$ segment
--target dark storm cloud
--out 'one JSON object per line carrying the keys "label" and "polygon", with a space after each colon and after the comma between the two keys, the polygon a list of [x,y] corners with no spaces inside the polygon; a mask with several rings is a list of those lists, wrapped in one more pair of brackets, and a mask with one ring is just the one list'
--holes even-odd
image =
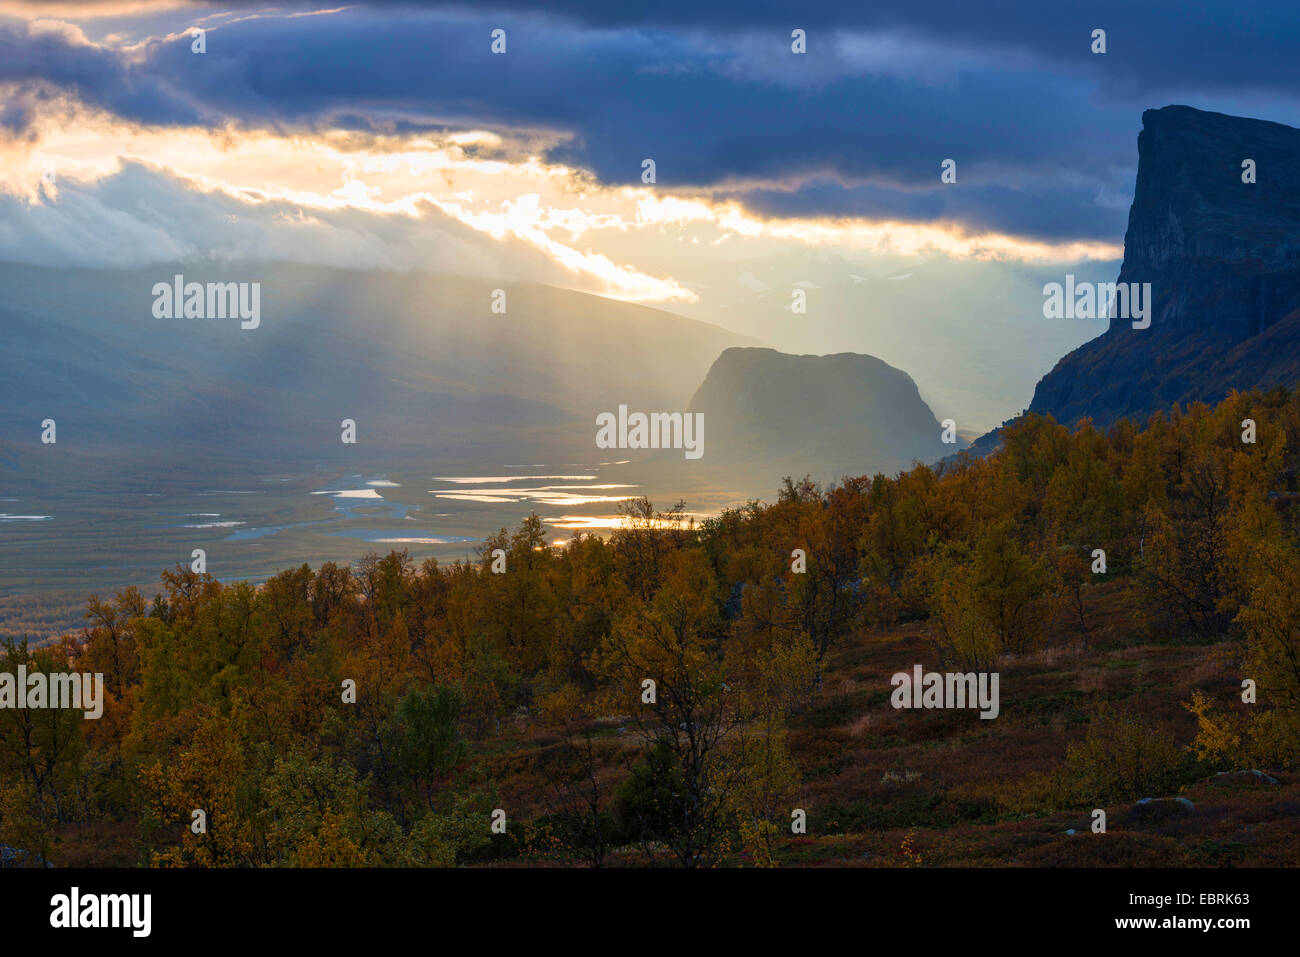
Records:
{"label": "dark storm cloud", "polygon": [[[1300,5],[1286,2],[1245,5],[1229,0],[1189,3],[1184,0],[1098,0],[1044,3],[1040,0],[997,0],[988,3],[965,0],[876,0],[824,0],[818,3],[757,1],[738,3],[704,3],[697,0],[655,0],[651,2],[607,2],[603,0],[549,0],[544,4],[522,0],[434,3],[419,6],[520,12],[541,9],[591,26],[705,29],[720,32],[767,27],[788,32],[793,27],[824,30],[902,30],[917,36],[985,48],[1017,48],[1035,52],[1052,63],[1093,64],[1089,38],[1094,27],[1107,30],[1109,59],[1100,81],[1133,93],[1183,87],[1212,90],[1272,89],[1293,92],[1297,43],[1300,38]],[[370,0],[375,7],[412,7],[411,2]]]}
{"label": "dark storm cloud", "polygon": [[[1280,85],[1282,51],[1291,70],[1299,14],[1279,9],[1250,18],[1209,4],[1174,17],[1134,5],[1094,3],[1079,15],[1017,1],[996,6],[951,3],[780,5],[759,2],[728,8],[696,3],[615,4],[561,0],[534,16],[535,5],[508,2],[474,6],[372,2],[346,12],[307,17],[255,16],[209,30],[206,55],[193,55],[188,38],[149,42],[134,59],[53,34],[25,40],[22,27],[0,27],[0,80],[44,81],[132,119],[158,124],[231,122],[277,128],[415,129],[465,126],[549,130],[569,137],[551,157],[588,168],[607,183],[639,183],[643,158],[654,158],[662,188],[722,190],[775,215],[865,215],[925,222],[942,219],[1047,238],[1118,240],[1133,177],[1140,112],[1168,101],[1142,99],[1154,76],[1164,88],[1186,74],[1192,104],[1196,90]],[[794,57],[788,48],[791,23],[810,30],[810,54]],[[1088,53],[1088,34],[1094,25],[1108,29],[1109,52],[1103,57]],[[488,32],[499,25],[508,31],[509,54],[491,55]],[[1171,73],[1156,67],[1195,43],[1200,53]],[[949,157],[958,162],[958,187],[939,185],[940,162]]]}
{"label": "dark storm cloud", "polygon": [[17,92],[6,98],[6,108],[0,116],[0,123],[13,131],[23,132],[35,113],[31,108],[15,109],[15,104],[27,104],[65,90],[87,104],[149,124],[170,125],[199,122],[200,115],[180,92],[126,62],[125,58],[113,51],[78,42],[70,33],[43,29],[33,30],[23,25],[0,25],[0,83],[14,83]]}
{"label": "dark storm cloud", "polygon": [[[604,29],[704,30],[719,34],[758,29],[789,32],[794,27],[824,31],[898,31],[953,44],[1032,51],[1049,63],[1089,67],[1093,62],[1088,38],[1095,27],[1107,30],[1110,56],[1099,82],[1131,95],[1154,94],[1182,88],[1224,92],[1269,89],[1289,94],[1294,90],[1294,67],[1300,35],[1300,4],[1277,2],[1245,6],[1230,0],[1147,0],[1139,4],[1128,0],[995,0],[986,3],[967,0],[820,0],[816,3],[763,0],[723,3],[692,0],[463,0],[361,0],[360,6],[396,12],[433,9],[508,14],[541,13]],[[261,4],[212,2],[210,9],[257,7]],[[292,1],[288,6],[311,10],[325,5]]]}
{"label": "dark storm cloud", "polygon": [[872,220],[896,219],[907,222],[950,222],[972,232],[990,231],[1049,241],[1071,238],[1113,241],[1124,234],[1128,213],[1128,200],[1101,203],[1096,188],[1067,186],[1046,182],[1018,189],[997,185],[906,192],[877,186],[845,187],[835,183],[813,182],[795,191],[754,190],[734,195],[756,213],[772,217],[805,216],[811,211],[833,211],[833,215]]}

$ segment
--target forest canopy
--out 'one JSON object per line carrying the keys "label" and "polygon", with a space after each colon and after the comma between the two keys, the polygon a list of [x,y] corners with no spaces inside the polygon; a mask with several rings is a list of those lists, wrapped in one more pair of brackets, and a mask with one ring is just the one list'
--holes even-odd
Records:
{"label": "forest canopy", "polygon": [[[1252,766],[1292,767],[1300,755],[1300,552],[1297,547],[1300,398],[1277,389],[1159,414],[1142,426],[1124,421],[1105,431],[1029,415],[1005,427],[999,452],[890,475],[848,478],[828,487],[788,478],[772,504],[753,502],[699,523],[640,498],[624,507],[622,525],[605,538],[582,534],[552,547],[536,514],[484,541],[477,561],[414,564],[406,552],[286,570],[260,585],[222,582],[177,566],[150,598],[134,587],[87,603],[85,628],[45,647],[9,641],[0,668],[103,673],[108,693],[102,720],[60,710],[0,710],[0,842],[56,862],[68,829],[93,827],[106,837],[89,863],[222,866],[445,866],[521,857],[601,865],[620,847],[649,862],[702,867],[728,858],[765,865],[779,861],[809,766],[789,738],[824,693],[825,673],[850,638],[869,641],[903,626],[921,627],[939,664],[985,671],[1067,641],[1089,656],[1115,635],[1093,619],[1093,590],[1120,582],[1133,613],[1124,628],[1146,640],[1217,647],[1258,690],[1249,709],[1197,693],[1182,704],[1196,720],[1196,737],[1176,747],[1151,736],[1140,713],[1104,707],[1090,718],[1087,736],[1059,750],[1064,786],[1042,799],[1057,807],[1133,797],[1192,773]],[[500,782],[493,760],[526,740],[533,744],[530,788]]]}

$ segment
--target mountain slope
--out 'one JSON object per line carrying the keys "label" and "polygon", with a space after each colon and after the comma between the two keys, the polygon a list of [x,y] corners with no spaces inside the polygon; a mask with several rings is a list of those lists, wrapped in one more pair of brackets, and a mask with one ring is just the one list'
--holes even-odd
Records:
{"label": "mountain slope", "polygon": [[764,348],[729,348],[718,357],[691,402],[690,410],[704,413],[707,467],[728,468],[744,474],[768,496],[782,476],[811,474],[824,480],[905,469],[915,460],[934,461],[954,447],[940,443],[941,428],[909,375],[869,355],[846,353],[825,356],[791,355]]}
{"label": "mountain slope", "polygon": [[[442,451],[480,449],[492,459],[536,446],[591,449],[594,414],[622,402],[650,408],[681,408],[720,350],[751,341],[706,323],[654,309],[537,285],[505,283],[506,313],[492,313],[493,284],[418,273],[375,273],[298,266],[207,263],[159,266],[136,270],[49,269],[0,263],[0,435],[20,445],[37,440],[36,422],[56,418],[60,440],[124,450],[196,450],[316,461],[338,449],[341,419],[357,421],[359,446],[423,456]],[[154,318],[152,287],[177,273],[189,281],[261,281],[261,325],[245,331],[236,320]]]}

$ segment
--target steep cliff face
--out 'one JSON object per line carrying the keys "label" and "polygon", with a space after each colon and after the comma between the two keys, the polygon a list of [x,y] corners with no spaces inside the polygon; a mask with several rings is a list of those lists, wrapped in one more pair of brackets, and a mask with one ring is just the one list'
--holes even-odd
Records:
{"label": "steep cliff face", "polygon": [[[1300,383],[1300,130],[1274,123],[1173,106],[1144,112],[1136,188],[1125,239],[1125,255],[1118,282],[1151,284],[1152,308],[1150,328],[1134,329],[1129,318],[1112,318],[1108,331],[1064,357],[1038,384],[1029,411],[1050,414],[1069,424],[1086,415],[1103,425],[1125,416],[1141,419],[1176,402],[1217,401],[1230,389],[1265,388]],[[1243,183],[1243,161],[1254,160],[1256,183]]]}

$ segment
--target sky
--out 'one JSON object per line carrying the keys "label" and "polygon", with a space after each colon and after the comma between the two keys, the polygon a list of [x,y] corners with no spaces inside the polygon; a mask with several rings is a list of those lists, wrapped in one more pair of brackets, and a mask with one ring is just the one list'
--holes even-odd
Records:
{"label": "sky", "polygon": [[[1300,5],[1211,2],[974,3],[963,0],[799,3],[578,0],[264,5],[150,0],[0,1],[0,259],[51,265],[124,267],[187,259],[309,262],[349,268],[414,269],[550,283],[703,318],[790,352],[867,351],[910,372],[937,413],[978,431],[1026,407],[1035,381],[1065,352],[1103,331],[1105,322],[1044,320],[1040,287],[1065,276],[1114,279],[1133,191],[1142,110],[1177,103],[1300,126],[1300,89],[1294,81]],[[805,290],[807,313],[791,311],[793,289]],[[1095,29],[1105,30],[1106,53],[1093,53]],[[943,161],[955,161],[955,182],[942,182]],[[495,30],[504,31],[504,53],[492,52]],[[654,160],[654,183],[644,182],[645,160]]]}

